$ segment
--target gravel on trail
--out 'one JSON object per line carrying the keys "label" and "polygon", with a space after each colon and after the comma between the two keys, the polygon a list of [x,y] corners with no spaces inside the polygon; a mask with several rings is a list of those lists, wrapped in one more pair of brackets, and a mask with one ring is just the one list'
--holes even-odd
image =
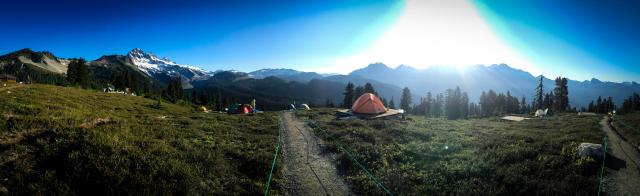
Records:
{"label": "gravel on trail", "polygon": [[285,181],[284,185],[289,195],[352,195],[349,188],[337,171],[336,164],[336,155],[324,150],[324,142],[319,138],[315,136],[311,128],[303,122],[297,119],[295,115],[291,112],[284,112],[282,118],[284,125],[284,155],[285,159],[284,172]]}

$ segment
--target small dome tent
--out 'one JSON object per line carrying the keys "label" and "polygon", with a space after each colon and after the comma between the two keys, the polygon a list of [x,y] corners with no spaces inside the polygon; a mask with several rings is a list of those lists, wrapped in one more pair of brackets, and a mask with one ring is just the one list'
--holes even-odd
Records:
{"label": "small dome tent", "polygon": [[387,109],[382,102],[378,97],[371,93],[366,93],[362,95],[353,103],[352,110],[353,113],[364,114],[379,114],[384,113],[388,110]]}
{"label": "small dome tent", "polygon": [[253,113],[253,109],[251,105],[247,104],[242,104],[238,109],[236,112],[236,113],[241,114],[246,114]]}
{"label": "small dome tent", "polygon": [[239,104],[235,103],[237,104],[232,104],[228,109],[227,113],[232,114],[248,114],[253,113],[256,111],[248,104]]}
{"label": "small dome tent", "polygon": [[201,112],[208,112],[208,110],[205,106],[201,106],[197,108],[199,109],[198,110]]}

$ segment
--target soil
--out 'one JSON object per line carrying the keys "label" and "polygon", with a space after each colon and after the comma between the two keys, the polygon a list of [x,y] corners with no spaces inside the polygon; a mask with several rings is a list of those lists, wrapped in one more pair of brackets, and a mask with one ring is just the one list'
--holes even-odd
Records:
{"label": "soil", "polygon": [[610,117],[606,116],[600,123],[604,132],[608,135],[608,153],[605,159],[605,165],[606,167],[604,192],[608,195],[640,195],[640,153],[630,144],[623,139],[611,126],[609,122]]}
{"label": "soil", "polygon": [[319,138],[315,136],[311,128],[307,126],[304,122],[298,120],[292,112],[285,112],[282,117],[285,129],[284,130],[284,164],[285,188],[289,195],[352,195],[349,188],[337,171],[335,163],[336,161],[336,155],[324,150],[324,142]]}

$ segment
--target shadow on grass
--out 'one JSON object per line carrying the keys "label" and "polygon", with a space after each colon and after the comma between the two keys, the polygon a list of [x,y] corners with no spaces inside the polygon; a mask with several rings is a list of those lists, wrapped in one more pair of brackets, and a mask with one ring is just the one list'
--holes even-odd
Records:
{"label": "shadow on grass", "polygon": [[625,161],[614,156],[610,154],[607,154],[605,161],[605,166],[610,169],[616,170],[616,171],[622,168],[626,168],[626,161]]}

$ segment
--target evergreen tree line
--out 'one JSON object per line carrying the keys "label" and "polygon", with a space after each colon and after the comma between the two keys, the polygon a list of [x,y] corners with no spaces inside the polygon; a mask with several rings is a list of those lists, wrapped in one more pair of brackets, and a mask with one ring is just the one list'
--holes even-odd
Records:
{"label": "evergreen tree line", "polygon": [[225,106],[226,107],[232,102],[230,99],[223,97],[221,92],[215,92],[204,90],[205,89],[198,91],[194,88],[191,92],[190,96],[188,97],[192,104],[201,105],[214,110],[223,110]]}
{"label": "evergreen tree line", "polygon": [[568,86],[568,82],[567,78],[559,77],[555,79],[555,86],[553,90],[545,94],[544,91],[543,80],[544,76],[542,74],[535,92],[534,100],[532,104],[531,111],[534,111],[540,109],[548,109],[555,112],[559,112],[576,111],[576,108],[572,108],[569,103],[568,95],[569,93]]}
{"label": "evergreen tree line", "polygon": [[[417,115],[423,115],[429,117],[440,117],[444,116],[450,119],[467,118],[468,116],[469,108],[465,106],[468,105],[468,97],[466,92],[461,92],[459,88],[454,89],[448,89],[443,93],[436,94],[435,97],[431,92],[427,92],[426,97],[421,97],[419,103],[415,104],[411,107],[407,107],[405,110],[412,114]],[[403,94],[410,94],[410,90],[406,89]],[[401,99],[404,100],[410,103],[410,99]]]}
{"label": "evergreen tree line", "polygon": [[114,72],[111,76],[110,82],[116,90],[120,90],[124,91],[128,88],[130,92],[134,92],[138,94],[147,94],[151,93],[151,85],[147,79],[138,77],[142,77],[138,74],[134,74],[130,71],[123,71],[121,72]]}
{"label": "evergreen tree line", "polygon": [[586,109],[582,107],[582,111],[584,111],[598,113],[604,114],[610,112],[614,110],[616,106],[611,97],[605,98],[603,99],[600,95],[595,102],[591,101]]}
{"label": "evergreen tree line", "polygon": [[[356,99],[360,97],[362,95],[366,93],[371,93],[377,96],[378,96],[378,92],[376,92],[372,84],[368,83],[367,83],[363,86],[356,86],[352,83],[350,82],[346,85],[345,89],[344,94],[343,92],[344,97],[342,105],[343,108],[351,108]],[[381,100],[385,105],[386,106],[388,104],[386,99],[382,98]],[[325,106],[328,106],[333,103],[328,100]]]}
{"label": "evergreen tree line", "polygon": [[[405,110],[405,112],[417,115],[424,115],[430,117],[445,117],[449,119],[458,119],[472,117],[485,117],[498,116],[508,114],[530,114],[538,109],[549,109],[554,112],[569,112],[578,111],[570,106],[568,97],[569,93],[567,78],[559,77],[555,79],[555,85],[553,90],[545,93],[543,82],[543,76],[541,76],[532,102],[528,104],[526,97],[522,96],[520,99],[509,92],[503,93],[498,93],[493,90],[483,91],[481,95],[478,103],[470,102],[468,94],[464,92],[458,87],[454,89],[447,89],[444,93],[434,94],[427,92],[426,97],[421,97],[420,102],[416,104],[412,104],[412,94],[408,87],[403,88],[400,100],[399,108]],[[348,83],[343,94],[345,95],[342,106],[346,108],[350,108],[354,100],[363,93],[368,92],[374,92],[373,87],[368,84],[363,87],[356,87],[352,83]],[[602,113],[615,108],[611,98],[603,100],[600,97],[597,104],[591,103],[589,109],[582,109]],[[640,107],[640,99],[636,93],[634,96],[630,97],[625,105],[626,111],[630,111],[634,108]],[[394,108],[393,97],[388,104],[386,100],[382,100],[388,108]],[[331,101],[327,100],[325,106],[331,107]]]}
{"label": "evergreen tree line", "polygon": [[135,74],[130,70],[112,70],[108,72],[110,75],[110,80],[108,75],[100,80],[99,73],[93,73],[84,59],[80,58],[81,59],[72,59],[69,64],[66,76],[66,81],[68,85],[79,86],[83,88],[88,88],[99,89],[105,86],[113,86],[117,90],[123,91],[128,89],[129,92],[139,94],[139,95],[152,93],[150,81],[139,74]]}
{"label": "evergreen tree line", "polygon": [[[433,96],[431,92],[427,92],[426,97],[421,97],[419,103],[411,108],[406,108],[409,110],[405,110],[417,115],[424,115],[428,117],[439,117],[443,115],[445,99],[442,93]],[[409,93],[411,91],[406,91]],[[409,99],[405,101],[410,101]]]}
{"label": "evergreen tree line", "polygon": [[71,85],[78,85],[82,87],[82,88],[86,88],[89,87],[89,69],[87,63],[86,65],[86,60],[85,60],[81,58],[79,59],[73,59],[69,62],[67,72],[66,78],[68,83]]}
{"label": "evergreen tree line", "polygon": [[632,95],[626,99],[624,101],[620,109],[620,112],[623,113],[630,113],[636,111],[640,111],[640,95],[636,93],[632,93],[634,94]]}
{"label": "evergreen tree line", "polygon": [[185,98],[181,80],[178,78],[173,78],[169,83],[166,89],[162,91],[162,96],[164,99],[172,102],[175,103],[179,100],[183,100]]}
{"label": "evergreen tree line", "polygon": [[523,96],[519,102],[517,97],[511,95],[511,94],[508,90],[506,94],[501,93],[497,93],[490,89],[487,93],[483,91],[480,97],[479,102],[479,106],[474,105],[473,109],[469,109],[473,112],[472,116],[484,117],[497,116],[505,114],[525,114],[531,112],[531,106],[526,103],[526,98]]}

